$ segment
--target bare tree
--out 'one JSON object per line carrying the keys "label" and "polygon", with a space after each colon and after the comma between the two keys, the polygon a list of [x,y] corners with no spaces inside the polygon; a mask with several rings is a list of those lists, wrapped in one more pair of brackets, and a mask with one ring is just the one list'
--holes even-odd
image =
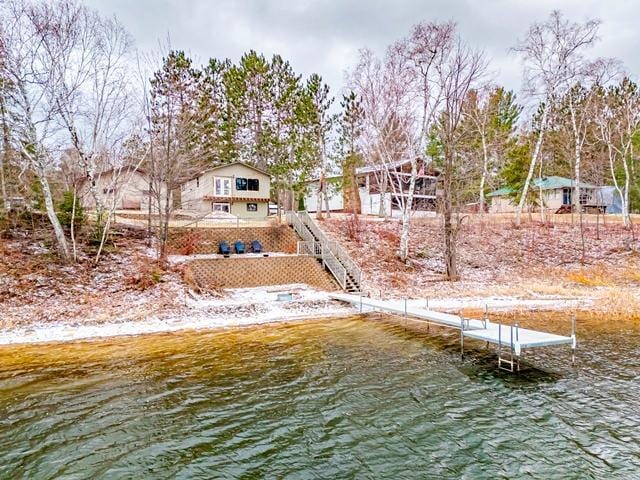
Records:
{"label": "bare tree", "polygon": [[[381,204],[388,187],[402,211],[399,257],[406,262],[408,258],[411,220],[419,159],[425,160],[429,132],[437,118],[442,98],[442,86],[439,80],[441,67],[448,57],[454,42],[455,27],[453,23],[421,23],[414,26],[410,35],[389,47],[383,61],[378,60],[369,50],[362,50],[358,64],[350,76],[351,87],[362,100],[365,122],[363,137],[367,161],[376,163],[377,184],[381,186]],[[410,173],[403,172],[401,165],[407,161],[410,165]]]}
{"label": "bare tree", "polygon": [[442,172],[443,186],[442,207],[444,230],[445,255],[446,275],[448,280],[457,280],[459,276],[457,261],[457,235],[460,224],[459,217],[454,225],[454,209],[453,200],[456,193],[454,180],[460,170],[464,157],[460,151],[460,144],[463,133],[460,125],[463,117],[464,103],[470,90],[479,83],[486,69],[486,62],[483,52],[475,50],[464,42],[461,38],[457,37],[452,43],[452,47],[438,70],[440,83],[442,90],[443,107],[436,128],[437,134],[442,150]]}
{"label": "bare tree", "polygon": [[[623,223],[625,227],[631,227],[630,206],[630,192],[633,173],[633,161],[636,155],[634,151],[634,142],[640,127],[640,94],[636,85],[626,78],[619,85],[610,87],[606,92],[601,92],[602,103],[597,110],[596,121],[599,138],[605,146],[612,180],[621,200]],[[618,181],[618,172],[621,168],[623,175],[623,182]]]}
{"label": "bare tree", "polygon": [[[84,173],[89,193],[95,205],[98,231],[103,230],[105,218],[109,215],[109,199],[95,190],[96,179],[107,171],[113,174],[122,172],[122,157],[116,154],[129,135],[138,116],[131,97],[131,81],[128,62],[132,47],[130,36],[116,19],[102,19],[95,12],[86,12],[86,26],[80,48],[71,53],[80,61],[73,62],[71,57],[64,62],[72,66],[55,94],[62,122],[69,134],[71,146],[75,152],[79,169]],[[82,78],[86,80],[79,88],[67,79]]]}
{"label": "bare tree", "polygon": [[[64,82],[68,69],[63,59],[68,59],[78,45],[82,8],[71,1],[61,1],[53,4],[35,3],[25,1],[9,0],[2,5],[3,24],[0,50],[2,54],[2,77],[13,84],[9,100],[12,113],[12,126],[16,133],[19,151],[27,166],[35,175],[41,185],[46,212],[54,231],[60,257],[65,261],[69,261],[71,257],[65,235],[55,211],[48,175],[55,162],[54,151],[59,143],[60,130],[58,126],[59,105],[55,100],[56,93]],[[74,79],[75,86],[83,79]]]}
{"label": "bare tree", "polygon": [[547,126],[550,110],[557,98],[567,86],[572,84],[578,72],[584,71],[583,51],[595,43],[600,22],[596,20],[589,20],[583,23],[575,23],[564,19],[559,11],[554,11],[545,22],[532,24],[524,39],[513,49],[522,56],[524,64],[525,89],[533,99],[541,104],[542,111],[537,139],[532,153],[528,172],[516,211],[516,224],[520,226],[522,210],[525,204],[529,187],[534,174],[536,163],[539,157]]}

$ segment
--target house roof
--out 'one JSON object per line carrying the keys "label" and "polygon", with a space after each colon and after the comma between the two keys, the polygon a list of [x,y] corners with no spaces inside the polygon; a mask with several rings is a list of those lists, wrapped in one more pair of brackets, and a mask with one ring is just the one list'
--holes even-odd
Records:
{"label": "house roof", "polygon": [[206,173],[217,170],[222,168],[231,166],[236,165],[241,165],[256,171],[270,177],[272,176],[266,171],[253,166],[249,164],[242,162],[238,161],[236,162],[228,163],[215,166],[216,167],[211,167],[200,172],[189,179],[192,180]]}
{"label": "house roof", "polygon": [[[96,179],[104,175],[108,175],[114,173],[112,172],[118,171],[124,174],[130,174],[137,173],[141,175],[146,176],[147,175],[147,171],[135,165],[126,165],[116,168],[112,168],[99,172],[95,176]],[[89,179],[88,175],[80,179],[80,184],[84,184]]]}
{"label": "house roof", "polygon": [[[575,184],[574,180],[565,177],[555,176],[546,176],[548,177],[537,178],[533,180],[532,184],[533,188],[545,190],[551,190],[563,188],[574,188]],[[514,191],[509,187],[503,187],[490,193],[486,196],[490,197],[505,196],[510,194]],[[594,185],[583,182],[579,182],[580,188],[598,188]]]}

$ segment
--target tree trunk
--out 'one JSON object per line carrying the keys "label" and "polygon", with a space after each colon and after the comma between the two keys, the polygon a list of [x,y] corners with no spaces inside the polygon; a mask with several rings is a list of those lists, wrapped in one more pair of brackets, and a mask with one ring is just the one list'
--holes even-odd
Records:
{"label": "tree trunk", "polygon": [[3,200],[2,205],[5,211],[9,209],[9,200],[7,195],[5,173],[5,164],[8,166],[11,146],[9,136],[9,128],[7,123],[4,99],[4,97],[0,95],[0,106],[2,117],[3,150],[3,152],[0,158],[0,191]]}
{"label": "tree trunk", "polygon": [[71,217],[70,226],[70,237],[72,242],[73,256],[73,262],[77,261],[77,248],[75,234],[75,219],[76,211],[77,193],[77,189],[74,184],[73,193],[73,200]]}
{"label": "tree trunk", "polygon": [[316,197],[316,219],[323,219],[322,210],[322,196],[324,188],[324,175],[323,171],[320,175]]}
{"label": "tree trunk", "polygon": [[410,216],[413,206],[413,200],[415,188],[417,172],[417,161],[415,157],[411,160],[411,175],[406,199],[403,206],[402,219],[402,227],[401,232],[399,254],[400,258],[403,262],[407,261],[409,253],[410,221]]}
{"label": "tree trunk", "polygon": [[626,161],[623,160],[623,164],[625,168],[625,186],[624,191],[620,186],[617,180],[615,169],[615,160],[612,146],[608,143],[607,148],[609,159],[609,164],[614,185],[614,187],[620,197],[621,203],[623,225],[626,229],[630,224],[630,220],[628,202],[628,190],[629,182],[628,167]]}
{"label": "tree trunk", "polygon": [[488,173],[488,150],[485,136],[483,133],[481,137],[482,142],[483,156],[483,167],[479,191],[479,211],[482,219],[484,217],[485,205],[485,196],[484,191],[486,182],[486,178]]}
{"label": "tree trunk", "polygon": [[380,218],[386,218],[387,216],[386,207],[385,202],[386,204],[386,197],[388,182],[387,172],[383,171],[380,186],[380,194],[379,214],[378,214]]}
{"label": "tree trunk", "polygon": [[446,279],[450,281],[456,281],[459,277],[457,267],[456,233],[452,221],[452,215],[453,211],[452,202],[452,174],[451,170],[452,160],[449,153],[445,151],[445,166],[443,182],[443,212],[445,252]]}
{"label": "tree trunk", "polygon": [[324,196],[326,211],[326,216],[328,219],[331,218],[330,202],[328,193],[326,189],[325,188]]}
{"label": "tree trunk", "polygon": [[[580,200],[581,192],[580,184],[581,176],[581,149],[580,134],[578,130],[576,119],[575,110],[570,95],[570,101],[571,119],[574,138],[574,159],[575,163],[574,168],[574,179],[575,183],[574,188],[574,198],[572,202],[576,206],[575,211],[581,214],[582,210],[581,199]],[[573,211],[573,204],[572,206],[572,213]],[[582,224],[582,218],[580,220]]]}
{"label": "tree trunk", "polygon": [[519,203],[516,210],[516,225],[521,226],[521,219],[522,211],[524,207],[529,188],[534,172],[535,167],[541,148],[545,131],[549,106],[545,103],[540,126],[540,132],[532,156],[528,172]]}
{"label": "tree trunk", "polygon": [[44,168],[40,166],[36,166],[35,171],[41,186],[48,218],[53,228],[56,239],[59,255],[64,262],[70,262],[70,256],[67,241],[63,230],[54,208],[53,200],[50,188],[49,183],[44,172]]}
{"label": "tree trunk", "polygon": [[631,227],[630,206],[630,176],[629,167],[625,157],[623,160],[625,175],[625,186],[624,190],[623,213],[623,223],[626,228]]}

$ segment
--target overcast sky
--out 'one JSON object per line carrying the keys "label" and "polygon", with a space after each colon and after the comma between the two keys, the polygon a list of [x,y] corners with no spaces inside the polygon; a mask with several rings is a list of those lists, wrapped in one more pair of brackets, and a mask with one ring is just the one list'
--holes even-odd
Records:
{"label": "overcast sky", "polygon": [[640,57],[637,53],[640,36],[636,31],[637,21],[640,17],[640,2],[632,0],[536,0],[532,1],[518,0],[399,0],[391,1],[369,0],[352,1],[290,0],[244,0],[85,0],[105,15],[116,15],[130,32],[141,50],[155,49],[169,34],[172,48],[186,50],[199,65],[211,57],[229,58],[236,62],[243,52],[253,49],[268,56],[278,53],[291,62],[296,71],[306,76],[313,72],[320,73],[337,96],[343,87],[344,72],[354,64],[359,49],[366,46],[380,53],[393,41],[408,34],[412,25],[423,20],[454,20],[465,40],[486,50],[496,82],[518,91],[521,86],[521,64],[509,50],[524,33],[532,21],[545,19],[553,8],[560,9],[569,19],[582,21],[588,18],[599,18],[603,22],[600,32],[601,39],[593,50],[593,56],[619,57],[635,79],[640,71]]}

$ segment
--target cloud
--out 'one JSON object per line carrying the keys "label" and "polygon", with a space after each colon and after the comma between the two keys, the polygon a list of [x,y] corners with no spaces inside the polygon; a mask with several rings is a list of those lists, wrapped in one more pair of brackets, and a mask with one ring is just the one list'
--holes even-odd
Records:
{"label": "cloud", "polygon": [[408,34],[412,25],[423,20],[453,20],[458,23],[460,32],[470,43],[486,50],[495,81],[517,91],[521,88],[521,66],[517,58],[508,51],[524,33],[532,21],[544,19],[552,9],[560,9],[569,18],[580,21],[595,17],[602,19],[601,40],[593,50],[594,55],[620,58],[632,74],[640,69],[640,59],[634,52],[639,38],[632,20],[640,16],[640,2],[604,2],[597,0],[538,0],[534,2],[522,0],[465,1],[439,0],[424,1],[416,0],[383,1],[379,0],[343,1],[300,0],[296,1],[274,0],[269,1],[251,0],[238,1],[176,0],[87,0],[87,4],[107,15],[116,15],[133,35],[140,50],[154,49],[169,33],[172,47],[187,51],[197,63],[205,63],[210,57],[227,58],[237,61],[243,52],[253,49],[268,56],[278,53],[291,62],[296,71],[306,76],[319,72],[337,96],[343,86],[344,72],[354,64],[359,49],[366,46],[381,54],[390,43]]}

